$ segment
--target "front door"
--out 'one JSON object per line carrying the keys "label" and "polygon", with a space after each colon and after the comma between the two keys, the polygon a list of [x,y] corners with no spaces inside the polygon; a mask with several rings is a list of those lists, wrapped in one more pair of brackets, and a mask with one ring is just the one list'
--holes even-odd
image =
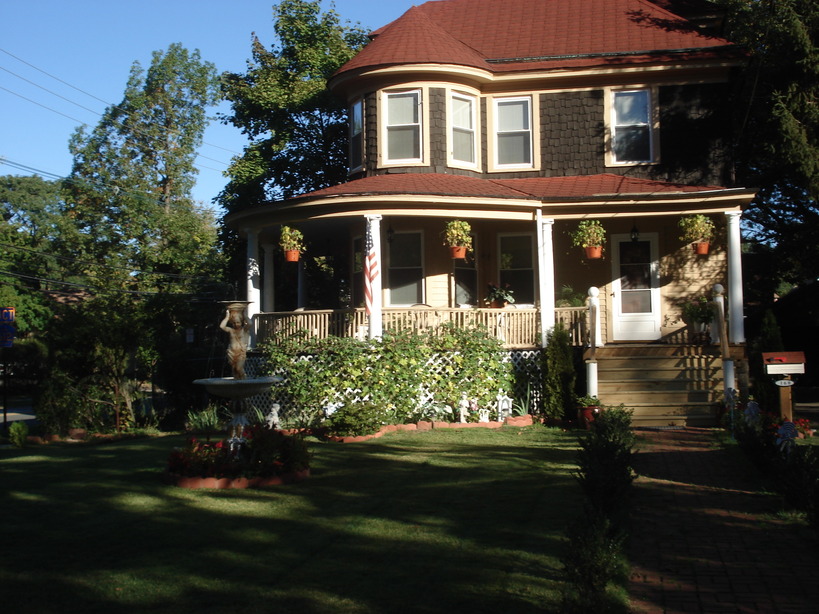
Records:
{"label": "front door", "polygon": [[653,233],[640,234],[638,241],[633,241],[629,235],[612,235],[612,260],[613,272],[612,295],[612,333],[615,341],[654,341],[661,337],[661,325],[657,236]]}

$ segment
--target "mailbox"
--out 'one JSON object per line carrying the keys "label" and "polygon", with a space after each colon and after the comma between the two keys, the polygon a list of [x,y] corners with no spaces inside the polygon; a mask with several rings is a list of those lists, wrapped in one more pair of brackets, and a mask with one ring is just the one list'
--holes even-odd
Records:
{"label": "mailbox", "polygon": [[782,351],[780,352],[767,352],[762,354],[764,366],[767,374],[772,375],[780,375],[805,374],[805,357],[803,352],[799,351]]}

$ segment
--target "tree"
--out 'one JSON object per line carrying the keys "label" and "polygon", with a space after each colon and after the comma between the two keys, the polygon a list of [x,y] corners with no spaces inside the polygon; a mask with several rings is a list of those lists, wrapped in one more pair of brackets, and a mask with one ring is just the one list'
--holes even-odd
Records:
{"label": "tree", "polygon": [[[191,53],[177,43],[164,52],[154,52],[150,68],[144,72],[138,62],[133,65],[122,102],[107,108],[98,124],[91,132],[80,127],[71,138],[70,150],[75,160],[65,191],[66,214],[73,222],[72,232],[61,237],[65,247],[87,262],[104,262],[110,282],[124,289],[155,290],[167,275],[189,275],[202,272],[203,264],[214,261],[216,238],[214,222],[210,213],[197,209],[190,195],[197,173],[193,163],[207,123],[206,108],[217,101],[218,81],[214,65],[202,61],[198,51]],[[111,264],[121,267],[119,276],[111,275]],[[101,282],[103,275],[97,267],[92,267]],[[129,269],[141,271],[141,276],[134,276]]]}
{"label": "tree", "polygon": [[[66,225],[55,241],[54,250],[65,255],[68,271],[84,278],[87,295],[77,304],[63,307],[47,332],[51,354],[51,380],[71,383],[50,392],[42,409],[66,417],[58,405],[72,398],[75,404],[73,420],[97,426],[132,422],[137,416],[135,408],[140,384],[151,379],[153,367],[198,316],[191,306],[191,296],[223,291],[217,284],[225,272],[217,241],[217,228],[212,213],[197,207],[190,196],[196,173],[194,162],[206,124],[206,108],[217,101],[218,79],[214,66],[175,43],[164,52],[155,52],[146,72],[135,62],[121,102],[106,109],[99,123],[92,130],[77,129],[68,146],[75,159],[71,174],[64,182],[61,212]],[[66,419],[53,421],[63,427]]]}
{"label": "tree", "polygon": [[13,176],[0,177],[0,306],[15,306],[17,311],[16,328],[19,333],[23,334],[42,329],[52,314],[44,292],[51,290],[64,290],[65,286],[50,283],[47,279],[62,279],[62,262],[54,256],[53,243],[65,222],[60,215],[60,182],[48,181],[36,176],[23,177]]}
{"label": "tree", "polygon": [[274,30],[280,45],[267,50],[256,35],[252,35],[252,59],[245,74],[226,73],[222,76],[224,96],[232,105],[232,114],[222,116],[222,120],[241,129],[252,141],[241,157],[235,159],[228,172],[230,181],[219,197],[220,203],[229,211],[241,206],[260,204],[272,199],[288,197],[341,182],[346,178],[346,112],[343,101],[334,97],[326,87],[328,78],[366,43],[365,32],[358,26],[342,25],[334,10],[321,13],[319,1],[283,0],[273,8]]}
{"label": "tree", "polygon": [[819,270],[819,106],[819,4],[812,0],[717,0],[727,11],[726,37],[749,50],[750,60],[737,108],[741,120],[737,152],[737,171],[739,183],[759,188],[755,203],[745,216],[751,237],[771,246],[782,277],[790,280],[815,279]]}

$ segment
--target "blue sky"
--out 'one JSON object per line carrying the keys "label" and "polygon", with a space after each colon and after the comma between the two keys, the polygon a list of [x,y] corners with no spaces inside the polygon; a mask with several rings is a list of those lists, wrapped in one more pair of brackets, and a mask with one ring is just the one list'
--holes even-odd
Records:
{"label": "blue sky", "polygon": [[[34,173],[11,166],[7,162],[37,170],[45,179],[66,176],[72,166],[67,144],[71,134],[82,122],[94,127],[106,105],[120,102],[133,61],[148,68],[153,50],[163,50],[176,41],[191,50],[199,49],[203,59],[214,63],[219,71],[244,72],[250,53],[250,36],[254,31],[268,48],[273,41],[271,9],[275,0],[140,0],[134,3],[121,0],[32,0],[28,2],[2,2],[0,18],[0,175],[26,175]],[[206,132],[197,162],[200,172],[193,198],[208,205],[226,183],[222,173],[231,157],[241,152],[246,140],[237,130],[213,121]],[[335,0],[335,11],[344,19],[372,30],[388,23],[422,0]],[[330,8],[330,2],[322,0],[322,8]]]}

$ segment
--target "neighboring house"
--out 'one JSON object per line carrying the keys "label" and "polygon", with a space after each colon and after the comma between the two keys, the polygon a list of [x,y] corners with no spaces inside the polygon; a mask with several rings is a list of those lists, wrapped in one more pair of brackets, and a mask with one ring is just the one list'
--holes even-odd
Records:
{"label": "neighboring house", "polygon": [[[568,324],[578,347],[589,342],[587,310],[555,305],[564,287],[599,293],[598,348],[589,371],[589,388],[609,404],[628,403],[645,424],[702,423],[711,421],[723,386],[719,353],[711,347],[688,344],[680,304],[708,293],[717,282],[727,288],[729,355],[744,357],[739,219],[755,191],[732,185],[733,83],[746,58],[733,44],[708,34],[718,21],[706,2],[627,0],[442,0],[423,3],[372,34],[372,41],[334,75],[329,87],[349,102],[350,181],[294,198],[232,213],[225,220],[248,238],[248,300],[259,337],[302,326],[317,336],[374,334],[398,326],[433,327],[443,321],[486,323],[511,348],[536,348],[557,320]],[[325,256],[348,270],[349,309],[277,311],[273,289],[279,256],[278,235],[282,224],[298,227],[307,236],[311,256]],[[679,218],[704,213],[718,230],[709,255],[698,255],[680,239]],[[604,258],[590,261],[568,238],[580,220],[599,219],[606,233]],[[467,220],[472,228],[474,251],[466,260],[452,260],[441,239],[447,220]],[[489,283],[513,289],[516,309],[488,309],[484,302]],[[377,261],[381,275],[366,284],[366,247]],[[307,307],[305,277],[298,275],[300,309]],[[677,5],[690,21],[671,12]],[[732,369],[726,386],[735,387]]]}

